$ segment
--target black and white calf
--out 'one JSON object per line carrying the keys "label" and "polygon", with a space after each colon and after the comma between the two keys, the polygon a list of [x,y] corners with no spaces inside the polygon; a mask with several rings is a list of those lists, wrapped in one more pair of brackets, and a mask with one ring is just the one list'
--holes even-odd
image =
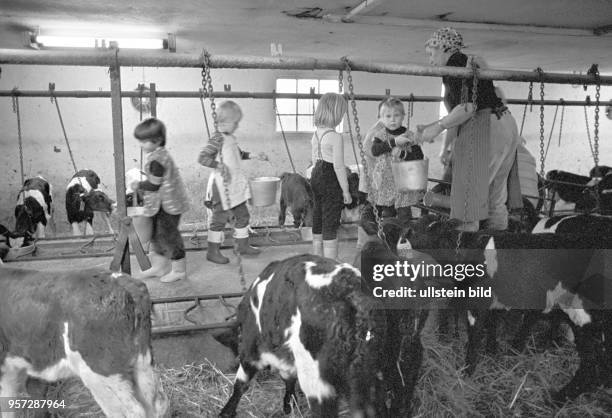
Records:
{"label": "black and white calf", "polygon": [[[382,301],[385,308],[387,324],[387,337],[385,341],[385,354],[381,368],[386,392],[390,394],[387,406],[387,417],[408,417],[412,415],[412,401],[423,358],[423,347],[421,341],[421,332],[426,322],[429,310],[422,299],[417,298],[409,303],[398,298],[384,298]],[[398,254],[397,245],[405,229],[397,219],[390,219],[384,221],[383,230],[386,242],[377,237],[377,225],[368,225],[362,222],[362,226],[368,235],[369,240],[365,243],[355,263],[362,273],[363,280],[365,287],[374,295],[377,287],[387,290],[398,290],[406,287],[407,281],[405,277],[387,276],[384,281],[375,281],[373,274],[376,265],[393,265],[402,260]],[[423,284],[420,278],[411,283],[416,291]],[[418,264],[421,260],[412,259],[411,262]]]}
{"label": "black and white calf", "polygon": [[15,210],[16,223],[14,232],[16,235],[25,236],[27,242],[30,237],[45,238],[45,228],[51,219],[53,211],[52,204],[52,187],[42,176],[26,179],[18,195]]}
{"label": "black and white calf", "polygon": [[[612,278],[612,269],[608,263],[612,241],[612,236],[593,236],[585,234],[563,235],[552,234],[474,233],[461,233],[455,230],[456,223],[450,221],[431,223],[423,233],[415,232],[409,237],[413,248],[428,252],[440,263],[486,264],[487,277],[477,284],[490,286],[493,296],[470,300],[468,308],[469,330],[466,362],[470,373],[474,370],[483,333],[494,309],[529,309],[547,313],[556,307],[563,311],[573,325],[580,362],[580,366],[572,380],[553,397],[560,401],[574,397],[599,385],[612,386],[612,293],[607,285]],[[472,283],[467,279],[461,283],[468,288]],[[460,251],[455,251],[459,239]]]}
{"label": "black and white calf", "polygon": [[103,192],[97,189],[100,184],[100,179],[96,173],[92,170],[84,169],[86,170],[79,170],[72,178],[67,186],[65,203],[68,221],[72,227],[73,235],[77,236],[81,235],[80,224],[85,223],[83,235],[94,235],[93,222],[94,212],[103,212],[108,227],[111,233],[113,233],[113,229],[110,223],[109,216],[113,211],[115,206],[113,201]]}
{"label": "black and white calf", "polygon": [[607,214],[612,214],[612,169],[607,166],[597,166],[590,170],[590,177],[579,175],[572,173],[559,170],[553,170],[548,172],[546,176],[546,185],[549,190],[554,191],[557,202],[555,206],[556,209],[570,209],[579,212],[588,212],[594,209],[598,209],[600,213]]}
{"label": "black and white calf", "polygon": [[0,397],[16,397],[28,376],[50,382],[78,375],[107,417],[162,417],[167,409],[167,399],[154,372],[151,350],[151,303],[146,285],[127,276],[97,269],[74,271],[39,271],[0,267]]}
{"label": "black and white calf", "polygon": [[290,402],[297,378],[315,417],[337,417],[339,396],[347,399],[353,416],[382,416],[380,412],[384,406],[382,391],[370,390],[382,384],[377,375],[379,359],[384,358],[385,317],[379,303],[362,291],[360,272],[352,266],[313,255],[300,255],[269,264],[252,284],[238,307],[238,330],[231,330],[232,338],[217,336],[218,340],[235,349],[239,331],[237,349],[240,363],[231,397],[221,412],[222,417],[234,417],[240,399],[256,372],[266,367],[276,368],[287,385],[282,407],[287,414],[291,411]]}

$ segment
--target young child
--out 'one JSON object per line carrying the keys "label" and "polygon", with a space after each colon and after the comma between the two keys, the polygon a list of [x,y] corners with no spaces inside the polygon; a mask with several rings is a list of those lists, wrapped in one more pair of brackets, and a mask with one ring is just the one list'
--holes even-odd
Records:
{"label": "young child", "polygon": [[389,98],[380,103],[379,110],[379,124],[371,131],[366,139],[366,147],[374,158],[371,167],[371,187],[368,197],[369,202],[376,207],[380,216],[385,217],[397,216],[402,223],[411,219],[411,210],[410,206],[416,204],[423,196],[424,190],[401,192],[397,192],[392,171],[392,161],[408,161],[424,159],[424,154],[420,146],[412,143],[412,132],[408,131],[402,124],[405,114],[404,107],[401,101],[395,98]]}
{"label": "young child", "polygon": [[135,191],[141,188],[144,192],[144,215],[153,217],[153,229],[150,255],[152,267],[135,277],[140,279],[161,276],[160,281],[165,282],[173,282],[186,277],[186,261],[183,241],[178,228],[181,216],[189,207],[189,203],[185,188],[177,167],[165,147],[166,141],[166,129],[164,124],[156,118],[149,118],[137,125],[134,131],[134,136],[139,140],[141,148],[147,153],[145,172],[147,177],[146,181],[135,181],[130,186]]}
{"label": "young child", "polygon": [[347,103],[343,96],[335,93],[326,93],[320,99],[314,115],[314,123],[317,128],[311,140],[313,169],[311,179],[314,200],[313,217],[313,254],[337,259],[338,250],[337,231],[340,225],[341,212],[345,204],[350,204],[352,200],[349,190],[346,169],[344,161],[344,146],[342,136],[334,130],[340,124],[347,109]]}
{"label": "young child", "polygon": [[[238,146],[234,133],[238,127],[243,115],[239,105],[232,101],[224,101],[217,107],[217,122],[218,130],[199,154],[198,161],[201,165],[215,169],[209,178],[205,205],[212,210],[212,216],[209,224],[207,260],[220,264],[225,264],[229,262],[228,258],[222,255],[220,248],[224,238],[223,231],[231,216],[235,216],[235,228],[234,235],[241,255],[259,255],[260,250],[249,245],[248,241],[249,235],[248,229],[250,217],[246,203],[250,197],[250,190],[247,176],[241,165],[241,159],[250,159],[250,153],[242,151]],[[230,202],[228,206],[223,177],[225,173]],[[265,153],[261,152],[255,158],[263,161],[268,159]],[[223,164],[220,163],[219,153],[223,158]]]}

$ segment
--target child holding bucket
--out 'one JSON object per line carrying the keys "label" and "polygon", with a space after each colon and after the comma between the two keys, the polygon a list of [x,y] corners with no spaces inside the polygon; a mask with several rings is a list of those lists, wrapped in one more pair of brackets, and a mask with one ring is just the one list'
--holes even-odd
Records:
{"label": "child holding bucket", "polygon": [[371,185],[368,196],[369,202],[374,205],[381,217],[397,216],[401,222],[406,222],[411,219],[411,205],[417,204],[423,195],[425,190],[410,190],[406,192],[399,192],[393,175],[392,166],[392,161],[405,161],[424,160],[424,155],[420,146],[413,143],[413,133],[409,131],[402,124],[405,115],[404,106],[400,100],[391,97],[384,100],[379,106],[379,122],[366,138],[366,148],[373,158],[370,166],[371,174]]}
{"label": "child holding bucket", "polygon": [[337,232],[339,227],[342,210],[345,204],[350,204],[352,199],[350,194],[344,158],[344,145],[342,135],[334,130],[342,120],[348,106],[343,96],[335,93],[326,93],[320,99],[314,114],[314,123],[317,128],[311,140],[312,160],[314,166],[311,177],[311,185],[313,192],[313,254],[337,259],[338,249]]}
{"label": "child holding bucket", "polygon": [[[199,154],[198,161],[201,165],[215,169],[209,177],[207,188],[205,205],[212,210],[212,216],[209,223],[207,260],[219,264],[227,264],[230,260],[221,254],[220,247],[224,238],[223,230],[231,218],[235,216],[235,226],[234,235],[241,255],[259,255],[260,250],[248,244],[249,234],[248,228],[250,217],[246,202],[251,197],[247,175],[241,164],[241,160],[250,158],[250,153],[242,151],[238,146],[234,133],[238,127],[243,115],[239,105],[229,100],[221,103],[217,109],[217,124],[218,130]],[[259,152],[255,158],[263,161],[268,159],[265,153]],[[223,158],[223,165],[219,159],[221,153]]]}
{"label": "child holding bucket", "polygon": [[139,140],[141,148],[147,153],[145,168],[146,181],[133,181],[129,186],[135,192],[139,189],[144,190],[144,216],[152,217],[153,226],[150,255],[152,267],[135,277],[140,279],[161,276],[161,282],[173,282],[186,277],[186,261],[183,241],[178,228],[181,215],[187,211],[189,207],[188,197],[177,167],[165,147],[166,139],[166,129],[164,124],[156,118],[149,118],[137,125],[134,131],[134,136]]}

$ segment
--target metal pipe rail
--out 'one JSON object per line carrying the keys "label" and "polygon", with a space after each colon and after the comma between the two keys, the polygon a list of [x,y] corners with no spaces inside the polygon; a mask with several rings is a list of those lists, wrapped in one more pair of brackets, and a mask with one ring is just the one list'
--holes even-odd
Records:
{"label": "metal pipe rail", "polygon": [[[239,98],[262,99],[319,99],[323,94],[297,93],[251,92],[233,91],[218,91],[214,93],[216,98]],[[592,100],[577,101],[573,100],[547,100],[507,99],[506,102],[511,105],[520,105],[529,104],[538,105],[542,104],[548,106],[554,105],[575,106],[595,106],[596,102]],[[67,98],[107,98],[111,96],[111,91],[89,91],[78,90],[74,91],[54,91],[52,96]],[[0,97],[50,97],[51,93],[47,90],[17,90],[0,90]],[[158,98],[198,98],[203,95],[198,91],[156,91],[154,95]],[[437,96],[391,95],[405,102],[427,103],[441,102],[444,98]],[[359,101],[381,101],[389,96],[386,95],[362,94],[356,94],[355,99]],[[149,94],[142,94],[138,91],[121,91],[121,98],[149,98]],[[608,103],[602,99],[599,105]],[[612,104],[612,98],[607,102]]]}
{"label": "metal pipe rail", "polygon": [[[186,67],[201,68],[204,62],[204,54],[148,52],[115,49],[82,51],[39,51],[19,49],[0,49],[0,64],[47,65],[104,66],[167,67]],[[211,55],[209,60],[211,68],[263,69],[276,70],[345,70],[345,64],[342,59],[322,59],[306,57],[268,57],[246,56]],[[560,84],[612,85],[612,76],[601,76],[597,79],[594,75],[525,71],[485,69],[478,72],[479,79],[502,80],[517,82],[540,82]],[[440,67],[417,64],[376,63],[366,58],[350,58],[349,62],[352,70],[371,73],[399,74],[431,77],[450,76],[465,78],[473,78],[471,69],[459,67]]]}

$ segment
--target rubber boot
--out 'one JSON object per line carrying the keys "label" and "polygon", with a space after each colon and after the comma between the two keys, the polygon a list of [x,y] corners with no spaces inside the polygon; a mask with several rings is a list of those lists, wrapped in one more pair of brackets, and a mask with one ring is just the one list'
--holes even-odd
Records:
{"label": "rubber boot", "polygon": [[171,272],[161,277],[160,280],[163,283],[168,283],[177,281],[186,278],[186,257],[178,260],[171,260],[172,267]]}
{"label": "rubber boot", "polygon": [[323,243],[323,255],[324,257],[332,259],[337,260],[338,252],[338,242],[337,238],[332,240],[324,240]]}
{"label": "rubber boot", "polygon": [[208,242],[207,257],[206,255],[207,260],[219,264],[225,264],[229,263],[229,259],[221,254],[220,249],[221,243]]}
{"label": "rubber boot", "polygon": [[260,254],[261,251],[257,248],[250,245],[249,244],[249,239],[248,237],[246,238],[235,238],[238,246],[238,250],[242,257],[243,256],[256,255]]}
{"label": "rubber boot", "polygon": [[153,251],[150,251],[149,256],[152,267],[140,273],[134,274],[133,277],[140,280],[148,278],[160,277],[170,272],[171,270],[170,260],[165,257],[164,256]]}
{"label": "rubber boot", "polygon": [[313,242],[312,240],[313,246],[313,253],[314,255],[323,256],[323,244],[322,235],[320,234],[313,234]]}

